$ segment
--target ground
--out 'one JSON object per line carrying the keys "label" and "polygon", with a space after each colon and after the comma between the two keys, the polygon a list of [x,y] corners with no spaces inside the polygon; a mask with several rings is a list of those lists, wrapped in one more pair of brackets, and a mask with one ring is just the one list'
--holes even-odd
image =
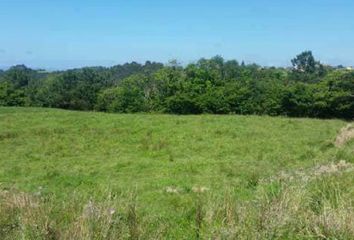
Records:
{"label": "ground", "polygon": [[[224,197],[226,192],[230,195],[233,201],[248,202],[257,198],[261,189],[273,186],[273,180],[284,174],[295,178],[302,172],[311,176],[310,171],[338,164],[354,164],[353,143],[350,139],[341,146],[336,146],[336,137],[348,123],[340,120],[296,119],[282,117],[219,115],[184,116],[151,114],[113,114],[90,112],[80,112],[50,109],[28,108],[0,108],[0,187],[5,191],[14,191],[34,195],[49,197],[55,206],[72,198],[74,193],[84,203],[92,201],[103,201],[109,194],[126,202],[131,202],[132,196],[143,221],[164,222],[169,226],[179,225],[179,229],[163,230],[162,236],[176,238],[200,237],[195,225],[199,228],[198,222],[193,214],[198,213],[198,209],[195,205],[203,194],[217,198]],[[348,170],[336,180],[349,196],[353,196],[352,175]],[[202,210],[203,216],[207,215],[207,211]],[[211,202],[217,201],[205,196]]]}

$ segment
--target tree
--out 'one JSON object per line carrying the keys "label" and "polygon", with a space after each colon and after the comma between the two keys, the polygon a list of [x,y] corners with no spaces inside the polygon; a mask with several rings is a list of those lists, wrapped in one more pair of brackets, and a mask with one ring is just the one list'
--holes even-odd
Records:
{"label": "tree", "polygon": [[293,67],[296,71],[308,73],[314,73],[316,69],[316,65],[317,63],[311,51],[305,51],[303,52],[295,57],[295,58],[291,60]]}
{"label": "tree", "polygon": [[316,61],[311,51],[304,51],[293,59],[292,58],[291,62],[293,66],[293,74],[292,76],[294,80],[305,82],[317,82],[321,79],[320,78],[324,76],[326,71],[325,67],[318,61]]}
{"label": "tree", "polygon": [[320,93],[321,98],[317,98],[316,100],[319,101],[319,99],[326,103],[322,113],[320,117],[330,117],[334,116],[347,119],[353,120],[354,116],[354,71],[338,70],[327,75],[323,81],[324,82],[319,83],[317,88],[322,90]]}
{"label": "tree", "polygon": [[135,62],[114,66],[110,68],[102,67],[93,67],[54,72],[30,69],[23,65],[17,65],[4,72],[0,72],[0,105],[11,106],[31,106],[52,107],[81,110],[94,110],[114,112],[160,112],[180,114],[191,114],[210,113],[225,114],[229,113],[248,114],[287,115],[297,117],[317,117],[330,118],[334,117],[350,119],[354,119],[354,72],[347,70],[343,67],[337,68],[323,65],[314,58],[311,51],[305,51],[292,60],[293,69],[270,67],[263,67],[256,64],[240,64],[235,60],[225,61],[222,57],[218,56],[208,59],[201,59],[194,63],[183,66],[176,61],[172,61],[165,65],[148,61],[143,65]]}
{"label": "tree", "polygon": [[298,82],[286,89],[286,91],[282,100],[282,104],[285,114],[289,116],[296,117],[314,117],[314,113],[313,109],[315,105],[314,96],[314,86],[310,84]]}
{"label": "tree", "polygon": [[96,110],[103,110],[111,112],[119,112],[123,113],[138,112],[144,112],[149,111],[148,106],[149,101],[152,96],[151,88],[147,87],[148,80],[145,76],[141,74],[137,74],[132,76],[125,79],[116,87],[107,89],[103,91],[99,94],[98,99],[96,106]]}
{"label": "tree", "polygon": [[2,81],[4,82],[0,82],[0,106],[24,106],[28,105],[28,99],[26,96],[24,89],[19,88],[15,88],[13,84],[10,82]]}

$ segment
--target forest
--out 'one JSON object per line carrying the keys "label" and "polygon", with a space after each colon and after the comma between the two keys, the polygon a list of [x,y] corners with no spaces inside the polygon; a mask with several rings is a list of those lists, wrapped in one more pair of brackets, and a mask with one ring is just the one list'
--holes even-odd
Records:
{"label": "forest", "polygon": [[113,112],[124,113],[135,113],[140,112],[182,114],[233,114],[328,118],[354,119],[354,71],[350,68],[326,65],[316,60],[311,51],[304,51],[291,60],[292,67],[265,67],[255,64],[248,64],[234,60],[225,60],[220,55],[207,60],[203,58],[187,65],[181,65],[175,60],[165,64],[147,61],[144,65],[135,62],[109,67],[87,67],[62,71],[48,71],[28,68],[24,65],[19,65],[0,71],[0,106],[24,106],[58,108],[75,110]]}

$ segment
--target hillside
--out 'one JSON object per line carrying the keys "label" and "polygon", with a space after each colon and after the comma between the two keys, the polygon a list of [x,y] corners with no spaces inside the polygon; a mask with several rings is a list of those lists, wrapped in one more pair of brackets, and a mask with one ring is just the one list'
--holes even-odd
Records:
{"label": "hillside", "polygon": [[339,120],[327,120],[258,116],[218,115],[192,115],[188,116],[145,114],[115,114],[32,108],[11,108],[1,107],[0,112],[0,205],[0,239],[13,239],[23,235],[27,239],[70,239],[73,235],[78,239],[139,239],[189,239],[193,238],[234,239],[292,239],[325,238],[350,239],[354,236],[354,191],[352,166],[354,162],[353,141],[348,139],[339,146],[334,145],[337,134],[349,123]]}

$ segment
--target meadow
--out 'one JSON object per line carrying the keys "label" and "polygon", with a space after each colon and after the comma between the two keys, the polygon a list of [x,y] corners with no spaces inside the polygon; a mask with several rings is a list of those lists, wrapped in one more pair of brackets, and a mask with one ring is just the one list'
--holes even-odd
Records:
{"label": "meadow", "polygon": [[349,136],[336,145],[336,139],[348,122],[335,120],[259,116],[215,115],[119,114],[84,112],[40,108],[0,107],[0,239],[354,239],[354,141]]}

